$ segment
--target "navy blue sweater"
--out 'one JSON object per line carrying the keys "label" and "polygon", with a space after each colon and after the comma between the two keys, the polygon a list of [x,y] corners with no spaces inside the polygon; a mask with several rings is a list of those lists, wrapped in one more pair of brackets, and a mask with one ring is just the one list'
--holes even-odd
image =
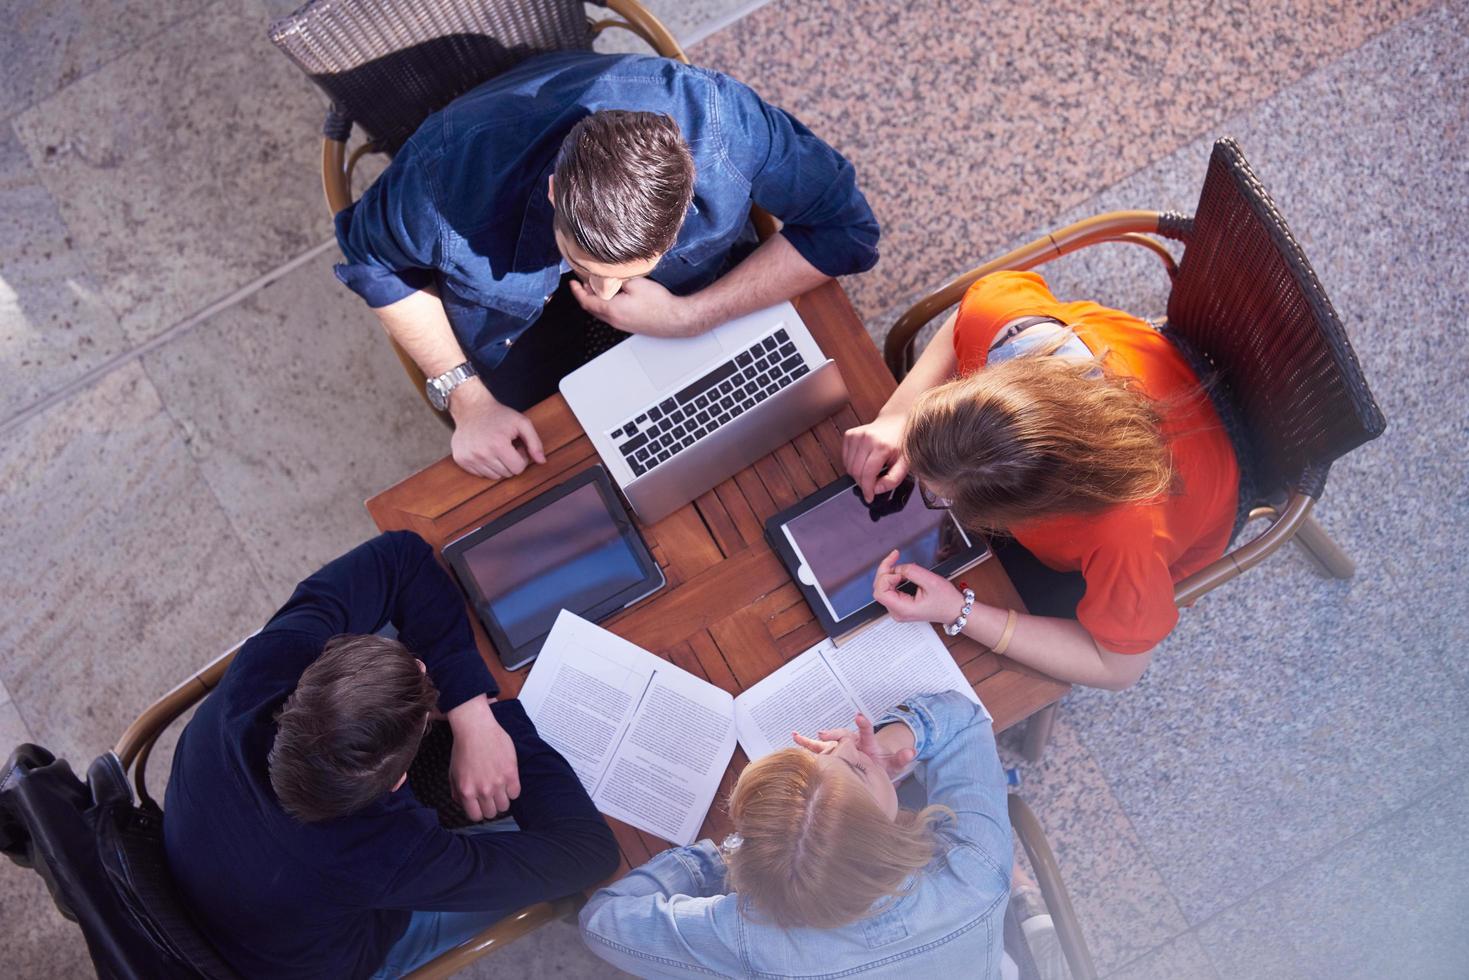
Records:
{"label": "navy blue sweater", "polygon": [[518,701],[497,702],[492,709],[517,749],[522,795],[510,806],[521,832],[461,836],[440,828],[434,811],[416,801],[407,784],[352,816],[310,825],[283,812],[268,781],[267,756],[275,736],[274,716],[329,638],[341,633],[373,633],[392,621],[405,645],[426,663],[446,711],[473,697],[498,693],[496,683],[475,649],[462,598],[421,537],[400,531],[380,536],[343,555],[303,582],[263,630],[248,641],[180,737],[166,794],[164,828],[168,863],[199,925],[233,967],[249,977],[364,977],[378,969],[415,910],[511,910],[589,887],[614,871],[618,854],[611,832],[565,760],[539,738]]}

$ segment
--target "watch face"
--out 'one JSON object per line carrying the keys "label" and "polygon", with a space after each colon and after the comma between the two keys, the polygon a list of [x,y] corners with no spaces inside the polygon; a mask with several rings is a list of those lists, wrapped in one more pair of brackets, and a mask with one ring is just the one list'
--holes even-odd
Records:
{"label": "watch face", "polygon": [[443,411],[447,409],[447,399],[444,393],[438,384],[436,378],[427,382],[426,387],[428,398],[431,404],[436,410]]}

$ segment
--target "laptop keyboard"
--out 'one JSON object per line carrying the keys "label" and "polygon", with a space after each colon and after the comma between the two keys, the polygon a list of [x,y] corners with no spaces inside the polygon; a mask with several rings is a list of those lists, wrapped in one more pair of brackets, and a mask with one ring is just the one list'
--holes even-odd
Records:
{"label": "laptop keyboard", "polygon": [[609,434],[636,476],[642,475],[772,396],[810,371],[784,328],[780,328],[672,395],[640,412]]}

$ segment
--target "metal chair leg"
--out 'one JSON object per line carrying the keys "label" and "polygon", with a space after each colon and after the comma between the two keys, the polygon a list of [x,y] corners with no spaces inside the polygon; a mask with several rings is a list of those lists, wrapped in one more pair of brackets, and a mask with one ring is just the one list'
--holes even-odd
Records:
{"label": "metal chair leg", "polygon": [[1354,575],[1355,565],[1352,560],[1329,535],[1313,516],[1308,516],[1299,526],[1294,536],[1295,540],[1326,574],[1339,579],[1349,579]]}
{"label": "metal chair leg", "polygon": [[1023,757],[1030,763],[1039,763],[1043,757],[1059,707],[1059,702],[1054,702],[1037,712],[1028,719],[1021,751]]}

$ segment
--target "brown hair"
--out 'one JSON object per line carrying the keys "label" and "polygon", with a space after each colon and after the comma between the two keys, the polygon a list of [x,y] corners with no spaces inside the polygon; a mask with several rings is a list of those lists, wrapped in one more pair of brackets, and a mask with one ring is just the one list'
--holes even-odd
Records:
{"label": "brown hair", "polygon": [[667,251],[675,242],[693,195],[694,162],[675,121],[664,114],[603,109],[580,120],[565,137],[556,160],[553,191],[557,227],[597,261],[614,264],[650,259]]}
{"label": "brown hair", "polygon": [[277,717],[277,733],[268,758],[270,782],[284,810],[306,823],[354,814],[390,790],[407,770],[418,748],[429,713],[438,700],[435,688],[407,648],[397,640],[371,635],[340,635],[329,640],[320,657],[308,667]]}
{"label": "brown hair", "polygon": [[1170,490],[1173,479],[1172,456],[1162,431],[1161,407],[1135,388],[1129,379],[1106,371],[1102,359],[1082,360],[1044,356],[1055,344],[1033,354],[998,363],[933,389],[921,396],[910,413],[904,436],[904,450],[912,475],[952,495],[952,512],[963,525],[980,530],[1003,531],[1020,522],[1043,517],[1093,513],[1120,503],[1150,499]]}
{"label": "brown hair", "polygon": [[953,813],[944,806],[930,806],[919,812],[900,811],[896,820],[889,819],[860,784],[825,771],[811,752],[794,748],[773,753],[746,767],[730,800],[730,811],[740,842],[726,856],[731,887],[757,912],[782,925],[821,928],[840,927],[870,915],[876,902],[904,894],[911,887],[913,876],[942,854],[943,845],[938,829]]}

